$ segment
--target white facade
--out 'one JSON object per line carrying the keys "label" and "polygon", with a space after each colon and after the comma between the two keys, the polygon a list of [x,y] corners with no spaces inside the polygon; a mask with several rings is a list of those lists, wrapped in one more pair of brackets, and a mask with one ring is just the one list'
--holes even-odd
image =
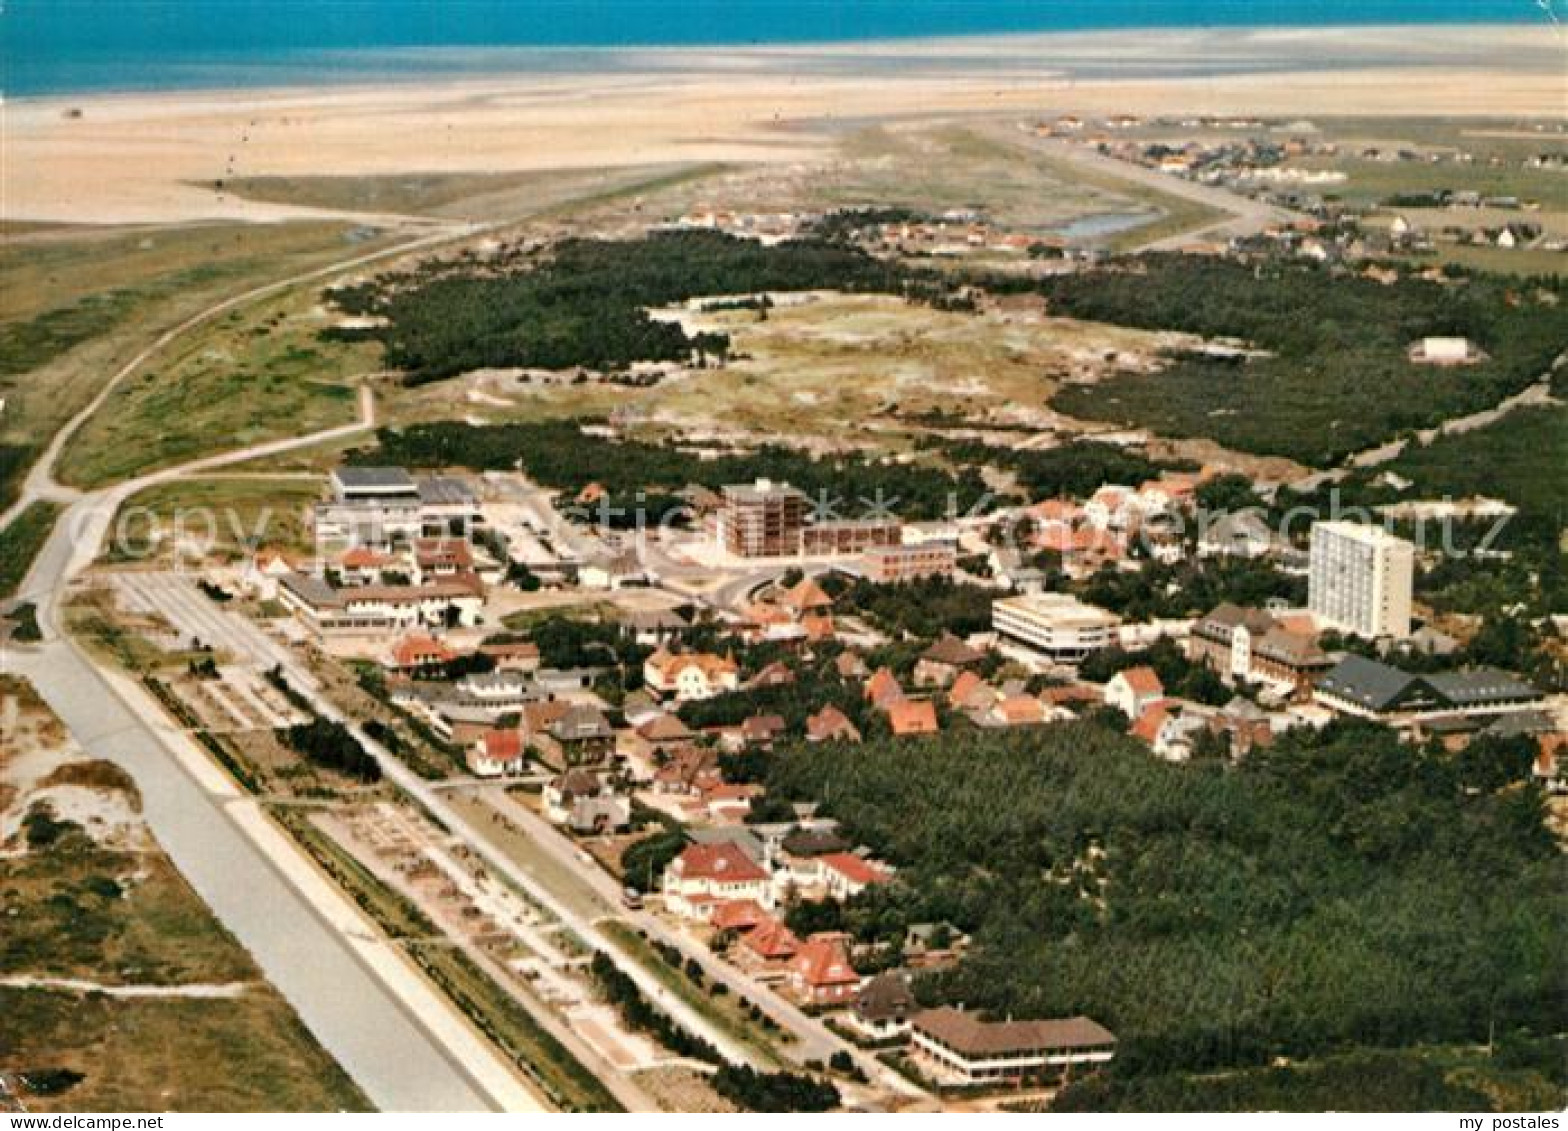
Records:
{"label": "white facade", "polygon": [[1120,618],[1104,610],[1082,603],[1067,593],[1036,593],[999,599],[992,604],[992,623],[997,632],[1056,662],[1078,663],[1091,653],[1116,643]]}
{"label": "white facade", "polygon": [[1315,523],[1311,530],[1309,573],[1309,609],[1314,616],[1334,628],[1368,638],[1389,637],[1400,639],[1410,634],[1414,560],[1414,545],[1375,526],[1336,521]]}

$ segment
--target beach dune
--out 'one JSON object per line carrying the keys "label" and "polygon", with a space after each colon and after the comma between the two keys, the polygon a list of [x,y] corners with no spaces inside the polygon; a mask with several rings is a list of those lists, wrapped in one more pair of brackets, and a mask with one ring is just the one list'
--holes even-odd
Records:
{"label": "beach dune", "polygon": [[1265,32],[1125,32],[899,44],[696,51],[672,49],[607,55],[604,70],[420,80],[381,85],[84,95],[13,100],[4,107],[3,219],[91,223],[164,222],[225,218],[268,220],[307,214],[308,210],[242,199],[220,186],[239,178],[263,176],[340,176],[603,168],[691,161],[788,162],[819,156],[844,124],[883,118],[974,113],[1207,113],[1436,116],[1560,119],[1565,109],[1564,46],[1557,32],[1545,24],[1472,28],[1329,29]]}

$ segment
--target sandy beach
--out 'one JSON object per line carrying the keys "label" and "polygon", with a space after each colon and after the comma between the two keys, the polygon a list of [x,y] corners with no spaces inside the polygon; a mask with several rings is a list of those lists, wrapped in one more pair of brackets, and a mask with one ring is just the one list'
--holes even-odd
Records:
{"label": "sandy beach", "polygon": [[1545,24],[1501,27],[1133,32],[712,51],[667,49],[609,54],[602,72],[470,76],[357,86],[93,95],[14,100],[4,104],[1,219],[90,223],[170,222],[226,218],[272,220],[309,212],[215,192],[214,182],[260,176],[336,176],[609,168],[700,161],[796,163],[820,156],[846,122],[977,113],[1241,113],[1263,115],[1454,116],[1560,120],[1568,106],[1563,39]]}

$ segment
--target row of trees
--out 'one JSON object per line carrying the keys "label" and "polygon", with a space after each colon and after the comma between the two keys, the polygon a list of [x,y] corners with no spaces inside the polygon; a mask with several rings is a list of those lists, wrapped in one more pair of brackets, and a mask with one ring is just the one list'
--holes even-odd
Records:
{"label": "row of trees", "polygon": [[315,764],[367,784],[378,782],[383,774],[376,760],[341,723],[318,717],[308,722],[280,729],[277,734],[280,740]]}

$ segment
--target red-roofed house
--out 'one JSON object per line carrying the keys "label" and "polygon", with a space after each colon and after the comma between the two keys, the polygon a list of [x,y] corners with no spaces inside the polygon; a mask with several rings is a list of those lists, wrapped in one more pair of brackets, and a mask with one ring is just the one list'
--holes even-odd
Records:
{"label": "red-roofed house", "polygon": [[851,965],[839,935],[812,935],[790,960],[786,985],[800,1002],[812,1005],[832,1005],[850,1001],[857,995],[863,981]]}
{"label": "red-roofed house", "polygon": [[1154,670],[1147,666],[1137,666],[1118,673],[1106,684],[1104,698],[1106,705],[1120,710],[1128,719],[1135,720],[1141,716],[1146,708],[1164,697],[1163,685]]}
{"label": "red-roofed house", "polygon": [[767,871],[734,842],[689,845],[667,866],[662,879],[662,890],[668,907],[674,913],[690,919],[706,919],[714,903],[723,900],[752,899],[764,907],[771,907],[773,900],[771,879]]}
{"label": "red-roofed house", "polygon": [[928,700],[899,700],[888,704],[886,709],[890,726],[895,736],[902,737],[935,734],[940,730],[934,704]]}
{"label": "red-roofed house", "polygon": [[904,692],[897,679],[889,669],[885,667],[878,670],[865,684],[864,695],[867,700],[878,707],[884,707],[904,698]]}
{"label": "red-roofed house", "polygon": [[1132,725],[1129,732],[1134,737],[1138,738],[1152,746],[1158,738],[1162,727],[1171,713],[1170,706],[1174,701],[1161,699],[1147,706],[1140,714]]}
{"label": "red-roofed house", "polygon": [[388,666],[395,670],[406,670],[446,664],[456,657],[456,653],[441,642],[426,634],[415,633],[403,637],[395,643],[390,651]]}
{"label": "red-roofed house", "polygon": [[827,896],[839,900],[851,898],[872,885],[889,882],[891,874],[885,867],[848,852],[834,852],[817,857],[817,863]]}
{"label": "red-roofed house", "polygon": [[829,704],[806,719],[806,737],[808,742],[841,741],[859,743],[862,739],[861,733],[847,716],[834,705]]}
{"label": "red-roofed house", "polygon": [[489,729],[481,733],[471,748],[468,757],[469,768],[477,776],[488,777],[520,773],[525,767],[524,747],[522,732],[515,728],[505,729]]}
{"label": "red-roofed house", "polygon": [[709,923],[716,932],[728,931],[740,935],[750,931],[772,918],[762,906],[753,899],[727,901],[719,904],[714,908]]}
{"label": "red-roofed house", "polygon": [[743,935],[740,941],[741,958],[753,968],[776,968],[791,959],[799,949],[800,941],[780,920],[772,916],[766,916],[754,928]]}

